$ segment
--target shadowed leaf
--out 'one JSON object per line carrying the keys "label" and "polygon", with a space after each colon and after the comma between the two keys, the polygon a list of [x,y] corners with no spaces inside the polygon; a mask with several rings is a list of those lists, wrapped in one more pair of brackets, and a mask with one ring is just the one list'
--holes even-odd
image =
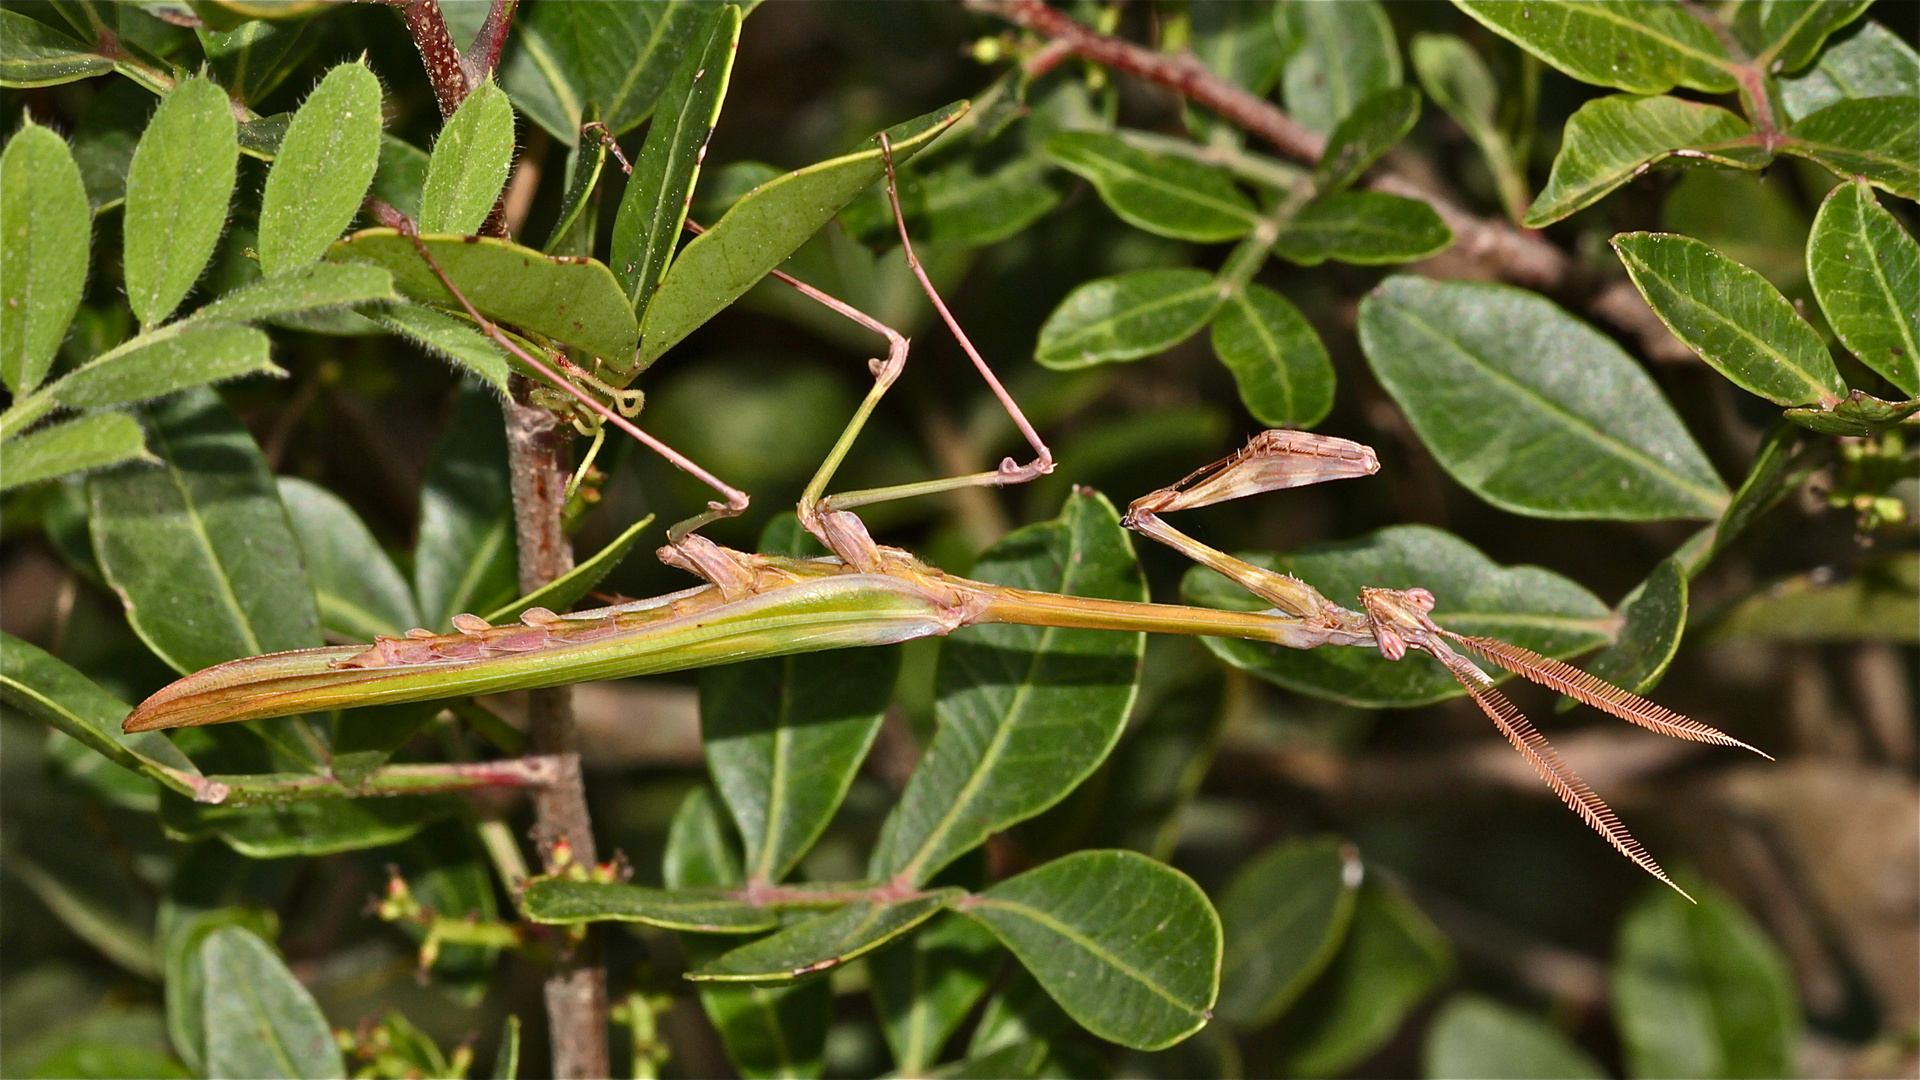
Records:
{"label": "shadowed leaf", "polygon": [[1337,837],[1273,845],[1243,865],[1221,895],[1219,906],[1226,948],[1217,1016],[1241,1029],[1261,1028],[1284,1012],[1332,960],[1346,934],[1361,873],[1357,854]]}
{"label": "shadowed leaf", "polygon": [[213,1076],[328,1078],[345,1075],[345,1068],[331,1030],[317,1004],[266,942],[248,929],[229,924],[213,930],[200,945],[198,957],[203,979],[202,1000],[206,1069]]}

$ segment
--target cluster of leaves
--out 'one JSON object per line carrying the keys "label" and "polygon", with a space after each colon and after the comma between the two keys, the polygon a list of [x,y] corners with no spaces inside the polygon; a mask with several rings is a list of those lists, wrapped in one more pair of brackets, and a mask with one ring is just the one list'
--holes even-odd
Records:
{"label": "cluster of leaves", "polygon": [[[162,95],[159,111],[117,157],[27,120],[0,159],[0,374],[15,400],[0,420],[0,483],[44,492],[47,537],[80,575],[112,588],[143,647],[178,674],[257,653],[574,605],[640,543],[642,520],[541,592],[518,597],[504,445],[494,396],[516,370],[393,228],[349,229],[369,194],[419,221],[423,244],[476,309],[542,353],[567,351],[583,388],[617,401],[654,361],[736,300],[838,336],[845,330],[761,279],[777,265],[905,325],[905,256],[891,250],[878,138],[798,171],[739,161],[702,176],[706,145],[725,104],[744,15],[735,5],[541,3],[522,13],[497,79],[470,92],[427,153],[382,130],[382,85],[365,63],[338,64],[291,114],[252,113],[306,58],[318,5],[198,4],[191,34],[136,8],[84,4],[0,12],[6,85],[45,87],[115,72]],[[111,1039],[79,1039],[39,1066],[54,1073],[127,1066],[157,1074],[339,1076],[350,1054],[366,1075],[457,1075],[467,1067],[398,1014],[339,1038],[275,950],[281,860],[370,852],[401,865],[425,968],[446,985],[484,990],[507,948],[542,956],[588,922],[674,930],[706,1014],[742,1075],[820,1075],[837,1003],[859,969],[894,1067],[902,1075],[1097,1075],[1117,1064],[1163,1075],[1231,1075],[1239,1052],[1223,1031],[1275,1033],[1287,1075],[1339,1074],[1376,1051],[1451,974],[1452,948],[1404,890],[1335,837],[1265,847],[1209,893],[1163,860],[1210,755],[1214,718],[1183,730],[1183,694],[1154,687],[1144,636],[995,625],[955,634],[931,667],[928,746],[894,804],[835,875],[817,857],[872,750],[910,654],[894,647],[761,660],[701,674],[702,742],[711,782],[678,802],[653,888],[605,867],[559,867],[501,906],[503,830],[432,772],[389,762],[422,732],[445,733],[446,757],[521,753],[525,738],[472,699],[130,737],[113,680],[6,637],[4,702],[55,729],[50,755],[90,797],[165,829],[159,903],[126,912],[10,851],[9,865],[83,940],[165,991],[165,1046],[128,1066],[86,1065]],[[1633,283],[1672,333],[1735,384],[1784,410],[1744,481],[1730,492],[1653,378],[1618,343],[1536,292],[1392,275],[1359,305],[1359,342],[1371,371],[1443,470],[1488,504],[1518,515],[1588,521],[1708,520],[1615,608],[1565,575],[1496,561],[1441,529],[1397,525],[1342,544],[1251,557],[1351,604],[1362,586],[1430,588],[1441,624],[1564,658],[1600,648],[1589,670],[1635,691],[1659,681],[1688,627],[1688,581],[1823,459],[1836,435],[1856,437],[1854,507],[1894,519],[1914,396],[1920,250],[1873,191],[1916,197],[1913,51],[1849,3],[1742,5],[1722,36],[1674,8],[1653,3],[1462,3],[1459,9],[1573,79],[1625,91],[1575,112],[1539,197],[1527,198],[1532,92],[1502,93],[1473,44],[1422,34],[1409,47],[1417,80],[1480,150],[1508,215],[1540,227],[1592,206],[1652,165],[1758,168],[1787,153],[1835,171],[1804,258],[1819,314],[1809,319],[1758,272],[1691,237],[1622,232],[1612,242]],[[1444,252],[1454,234],[1428,202],[1365,185],[1422,113],[1383,7],[1353,2],[1191,6],[1163,31],[1252,95],[1275,93],[1327,149],[1309,168],[1251,151],[1233,128],[1189,105],[1190,139],[1118,126],[1119,92],[1101,72],[1070,65],[1037,80],[1015,69],[978,96],[887,129],[907,217],[937,277],[957,277],[976,252],[1035,228],[1082,178],[1120,220],[1159,240],[1234,247],[1199,265],[1137,267],[1077,284],[1043,322],[1032,353],[1051,372],[1077,372],[1164,353],[1206,329],[1248,412],[1263,425],[1319,425],[1336,401],[1330,350],[1294,302],[1256,276],[1323,264],[1393,266]],[[211,383],[277,370],[262,324],[313,335],[395,334],[472,376],[426,466],[413,549],[396,559],[338,494],[275,470]],[[1633,1075],[1781,1074],[1792,1068],[1798,1015],[1782,962],[1732,901],[1708,892],[1699,909],[1661,893],[1627,918],[1615,956],[1614,1012]],[[971,565],[979,580],[1095,598],[1145,600],[1148,583],[1109,502],[1075,492],[1056,518],[1009,532]],[[1423,705],[1461,692],[1435,663],[1207,640],[1221,661],[1290,691],[1363,709]],[[1542,1021],[1464,994],[1443,1008],[1426,1035],[1430,1075],[1603,1075],[1599,1066]],[[481,236],[513,162],[515,113],[571,148],[543,246]],[[1065,814],[1128,819],[1105,847],[1066,851],[993,881],[984,842],[1023,823],[1038,832]],[[82,305],[96,217],[118,207],[124,307]],[[609,229],[599,218],[608,144],[651,119]],[[1260,607],[1217,574],[1193,570],[1182,589],[1195,604]],[[789,516],[766,528],[759,551],[817,554]],[[637,993],[623,1007],[640,1067],[654,1006]],[[1676,88],[1742,95],[1748,115],[1668,95]],[[252,160],[267,164],[259,201],[233,208]],[[510,1022],[492,1075],[517,1074],[517,1027]],[[1836,365],[1823,328],[1866,367]],[[712,228],[682,245],[689,208]]]}

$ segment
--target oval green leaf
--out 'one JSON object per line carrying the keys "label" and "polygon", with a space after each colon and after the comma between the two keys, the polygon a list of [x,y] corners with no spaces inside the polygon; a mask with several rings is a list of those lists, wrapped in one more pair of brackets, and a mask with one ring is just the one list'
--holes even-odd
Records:
{"label": "oval green leaf", "polygon": [[[723,217],[681,251],[646,309],[640,366],[644,368],[777,267],[848,204],[885,174],[877,135],[854,152],[769,180],[735,202]],[[896,166],[909,159],[967,111],[966,102],[958,102],[886,130]]]}
{"label": "oval green leaf", "polygon": [[873,953],[868,961],[870,994],[898,1071],[903,1075],[924,1074],[934,1066],[941,1052],[989,988],[1001,955],[996,938],[977,922],[950,912],[937,915],[905,942]]}
{"label": "oval green leaf", "polygon": [[284,371],[270,361],[270,340],[263,331],[250,327],[218,324],[193,326],[182,323],[179,331],[136,337],[63,376],[47,389],[62,404],[77,408],[92,408],[146,401],[184,389],[258,373],[284,376]]}
{"label": "oval green leaf", "polygon": [[1920,101],[1904,96],[1857,98],[1834,103],[1794,124],[1779,147],[1781,152],[1814,160],[1841,177],[1864,176],[1873,186],[1910,200],[1920,200]]}
{"label": "oval green leaf", "polygon": [[494,206],[507,177],[514,148],[514,120],[512,106],[506,94],[490,81],[469,92],[442,130],[433,148],[421,194],[418,224],[423,233],[471,235],[477,233]]}
{"label": "oval green leaf", "polygon": [[780,922],[773,910],[754,906],[713,891],[655,888],[616,882],[575,881],[562,878],[542,878],[529,884],[522,897],[522,907],[531,921],[545,924],[568,925],[605,921],[640,923],[673,930],[723,934],[753,933],[774,929]]}
{"label": "oval green leaf", "polygon": [[249,930],[233,924],[213,929],[201,943],[198,958],[201,974],[205,1064],[209,1076],[312,1078],[319,1080],[346,1075],[346,1068],[330,1027],[316,1002],[265,941]]}
{"label": "oval green leaf", "polygon": [[1822,310],[1843,346],[1909,396],[1920,393],[1920,276],[1920,245],[1874,197],[1864,180],[1837,185],[1823,203],[1815,220],[1806,253],[1808,276]]}
{"label": "oval green leaf", "polygon": [[158,461],[145,450],[144,435],[137,422],[123,413],[103,412],[40,428],[0,445],[0,490],[11,490],[72,473],[100,469],[131,460]]}
{"label": "oval green leaf", "polygon": [[1694,888],[1698,905],[1663,888],[1634,907],[1622,921],[1611,978],[1612,1010],[1623,1044],[1629,1075],[1642,1077],[1787,1076],[1797,1070],[1800,1014],[1789,967],[1776,946],[1732,900],[1712,887]]}
{"label": "oval green leaf", "polygon": [[239,150],[232,107],[225,91],[207,78],[186,79],[166,95],[141,137],[127,172],[124,214],[124,268],[128,301],[143,326],[162,322],[174,311],[204,269],[225,226],[236,173]]}
{"label": "oval green leaf", "polygon": [[279,477],[276,484],[315,591],[321,626],[349,640],[370,641],[376,636],[398,636],[422,623],[408,583],[359,517],[338,495],[296,477]]}
{"label": "oval green leaf", "polygon": [[[937,676],[939,729],[886,823],[871,861],[872,876],[922,882],[991,835],[1060,801],[1104,760],[1118,738],[1137,692],[1145,635],[1047,627],[984,625],[960,629],[943,643]],[[1129,538],[1112,506],[1098,493],[1075,492],[1057,519],[1016,530],[991,547],[975,566],[974,578],[996,584],[1111,600],[1145,601],[1148,593]]]}
{"label": "oval green leaf", "polygon": [[1181,872],[1131,851],[1079,851],[1007,880],[963,903],[960,910],[990,928],[1074,1020],[1097,1036],[1138,1050],[1166,1048],[1205,1025],[1219,990],[1222,952],[1221,922],[1202,890]]}
{"label": "oval green leaf", "polygon": [[1711,93],[1733,92],[1736,88],[1732,62],[1709,26],[1678,5],[1650,0],[1455,0],[1456,6],[1487,27],[1557,69],[1581,81],[1638,94],[1660,94],[1678,85]]}
{"label": "oval green leaf", "polygon": [[1685,630],[1689,600],[1689,582],[1683,567],[1675,558],[1664,559],[1645,580],[1623,599],[1616,610],[1622,624],[1617,639],[1586,665],[1586,670],[1596,677],[1637,694],[1644,694],[1659,682],[1676,655]]}
{"label": "oval green leaf", "polygon": [[1036,347],[1036,360],[1053,370],[1071,370],[1103,363],[1136,359],[1158,353],[1188,338],[1206,325],[1225,300],[1220,286],[1211,275],[1197,269],[1181,268],[1132,271],[1083,283],[1065,298],[1042,326]]}
{"label": "oval green leaf", "polygon": [[[44,378],[77,308],[87,274],[91,219],[86,190],[67,144],[53,131],[27,120],[0,154],[0,305],[8,314],[0,323],[0,378],[18,399],[32,392]],[[27,18],[10,12],[11,18]]]}
{"label": "oval green leaf", "polygon": [[1712,164],[1757,170],[1772,158],[1751,125],[1733,113],[1719,107],[1666,96],[1644,98],[1618,94],[1587,102],[1568,121],[1548,182],[1525,213],[1523,224],[1530,228],[1544,227],[1592,204],[1652,166],[1670,160],[1679,164]]}
{"label": "oval green leaf", "polygon": [[1239,238],[1252,230],[1258,218],[1251,200],[1234,185],[1230,172],[1188,159],[1148,153],[1109,133],[1071,130],[1053,136],[1045,144],[1045,153],[1058,164],[1091,182],[1110,209],[1129,224],[1159,235],[1198,242],[1217,242]]}
{"label": "oval green leaf", "polygon": [[1315,182],[1321,196],[1336,194],[1351,185],[1413,128],[1421,112],[1421,96],[1417,89],[1402,86],[1384,90],[1363,100],[1334,129],[1316,169]]}
{"label": "oval green leaf", "polygon": [[265,277],[227,293],[193,313],[189,318],[197,321],[248,322],[282,315],[397,299],[390,273],[373,266],[311,263]]}
{"label": "oval green leaf", "polygon": [[1480,996],[1462,993],[1452,998],[1438,1011],[1429,1027],[1423,1049],[1424,1075],[1431,1078],[1473,1077],[1497,1080],[1605,1080],[1610,1075],[1584,1051],[1569,1041],[1558,1029],[1543,1020]]}
{"label": "oval green leaf", "polygon": [[125,734],[119,726],[131,708],[87,677],[46,652],[11,635],[0,635],[0,700],[62,732],[118,766],[155,777],[181,793],[191,795],[200,784],[200,769],[164,735],[157,732]]}
{"label": "oval green leaf", "polygon": [[85,44],[45,23],[17,11],[0,9],[0,84],[10,88],[30,88],[72,82],[113,70],[113,60],[88,48]]}
{"label": "oval green leaf", "polygon": [[664,90],[628,183],[615,221],[610,261],[619,284],[636,312],[643,314],[677,247],[708,142],[725,98],[743,19],[739,8],[726,4],[688,36],[687,51]]}
{"label": "oval green leaf", "polygon": [[1779,405],[1834,404],[1848,391],[1821,337],[1765,278],[1692,237],[1652,233],[1628,233],[1615,236],[1611,242],[1637,288],[1672,334],[1735,384]]}
{"label": "oval green leaf", "polygon": [[1284,1012],[1336,955],[1347,931],[1363,869],[1355,851],[1337,836],[1274,845],[1241,866],[1218,901],[1227,949],[1217,1015],[1244,1031],[1263,1027]]}
{"label": "oval green leaf", "polygon": [[1311,325],[1285,297],[1261,285],[1249,284],[1228,301],[1214,320],[1210,337],[1214,353],[1233,375],[1242,402],[1259,422],[1268,427],[1311,428],[1322,420],[1332,408],[1336,377],[1325,347]]}
{"label": "oval green leaf", "polygon": [[[1446,532],[1423,526],[1396,526],[1350,541],[1305,549],[1290,556],[1242,555],[1248,562],[1301,577],[1337,603],[1358,608],[1360,587],[1427,588],[1439,600],[1432,617],[1442,626],[1460,633],[1498,638],[1561,659],[1607,643],[1613,615],[1602,601],[1574,582],[1537,566],[1500,567],[1466,542]],[[1391,663],[1371,649],[1292,650],[1260,643],[1206,637],[1206,646],[1231,664],[1291,690],[1364,708],[1407,707],[1448,699],[1464,693],[1442,665],[1422,655]],[[1181,590],[1190,603],[1240,610],[1263,610],[1269,606],[1208,569],[1190,569]]]}
{"label": "oval green leaf", "polygon": [[1798,120],[1844,99],[1891,96],[1920,96],[1920,57],[1909,44],[1877,22],[1867,21],[1843,34],[1825,48],[1812,68],[1777,80],[1781,102],[1788,119]]}
{"label": "oval green leaf", "polygon": [[686,978],[698,982],[758,982],[794,980],[823,972],[863,955],[912,930],[936,914],[963,891],[953,887],[905,900],[887,903],[869,902],[850,904],[835,911],[787,926],[777,933],[732,950],[688,972]]}
{"label": "oval green leaf", "polygon": [[251,805],[207,805],[166,794],[162,797],[161,820],[170,836],[190,838],[213,836],[249,860],[317,856],[388,846],[406,841],[433,821],[462,815],[469,805],[463,797],[440,795],[405,795],[374,798],[331,798],[319,800]]}
{"label": "oval green leaf", "polygon": [[410,341],[429,354],[451,361],[457,367],[482,379],[501,395],[506,395],[509,370],[508,355],[491,339],[479,331],[470,319],[404,301],[367,312],[373,322]]}
{"label": "oval green leaf", "polygon": [[1773,72],[1795,72],[1811,61],[1828,37],[1864,14],[1872,0],[1826,0],[1826,2],[1776,3],[1740,8],[1730,14],[1731,29],[1752,55],[1752,63],[1756,68]]}
{"label": "oval green leaf", "polygon": [[280,144],[262,194],[259,231],[259,257],[262,270],[269,274],[317,259],[352,222],[373,177],[380,153],[381,93],[379,81],[363,63],[345,63],[334,67],[295,113]]}
{"label": "oval green leaf", "polygon": [[1349,191],[1309,202],[1287,224],[1274,245],[1274,252],[1284,259],[1305,266],[1317,265],[1329,259],[1356,265],[1385,265],[1403,263],[1435,255],[1452,244],[1454,237],[1448,226],[1426,202],[1377,191]]}
{"label": "oval green leaf", "polygon": [[700,2],[672,3],[606,3],[601,0],[547,0],[532,6],[517,19],[502,67],[502,83],[522,112],[565,144],[572,144],[588,111],[595,113],[617,137],[646,120],[662,90],[688,50],[694,47],[694,33],[715,4]]}
{"label": "oval green leaf", "polygon": [[1401,63],[1393,29],[1382,5],[1372,0],[1350,0],[1336,4],[1292,3],[1273,7],[1277,33],[1288,55],[1281,78],[1283,98],[1292,117],[1315,132],[1330,134],[1360,103],[1377,93],[1401,85]]}
{"label": "oval green leaf", "polygon": [[1503,286],[1398,276],[1383,282],[1361,305],[1359,335],[1370,366],[1437,460],[1456,479],[1492,505],[1529,516],[1634,520],[1717,516],[1729,497],[1724,485],[1646,372],[1609,339],[1537,294]]}
{"label": "oval green leaf", "polygon": [[[618,366],[631,363],[638,334],[633,314],[610,270],[595,259],[553,256],[504,240],[488,237],[425,236],[420,238],[443,271],[480,313],[490,318],[580,349]],[[411,240],[388,227],[363,230],[332,246],[326,257],[335,262],[365,262],[391,271],[396,288],[410,299],[459,314],[465,310],[422,258]]]}

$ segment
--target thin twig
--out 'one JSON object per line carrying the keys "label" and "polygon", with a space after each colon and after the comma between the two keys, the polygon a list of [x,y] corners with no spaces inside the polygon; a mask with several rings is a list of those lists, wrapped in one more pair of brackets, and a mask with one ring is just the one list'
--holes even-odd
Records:
{"label": "thin twig", "polygon": [[479,79],[484,80],[496,69],[516,10],[518,0],[493,0],[488,13],[466,56],[468,70]]}
{"label": "thin twig", "polygon": [[[1222,78],[1190,56],[1169,56],[1093,30],[1039,0],[962,0],[968,9],[1004,18],[1105,67],[1161,85],[1268,142],[1289,158],[1310,164],[1317,162],[1326,147],[1326,138],[1296,122],[1279,107]],[[1561,286],[1571,271],[1571,262],[1563,252],[1535,236],[1518,231],[1504,221],[1480,217],[1403,176],[1379,170],[1367,181],[1371,188],[1428,202],[1454,232],[1458,251],[1493,265],[1505,279],[1536,288]]]}
{"label": "thin twig", "polygon": [[443,117],[451,117],[472,87],[465,63],[447,27],[438,0],[410,0],[401,6],[400,12],[419,51]]}

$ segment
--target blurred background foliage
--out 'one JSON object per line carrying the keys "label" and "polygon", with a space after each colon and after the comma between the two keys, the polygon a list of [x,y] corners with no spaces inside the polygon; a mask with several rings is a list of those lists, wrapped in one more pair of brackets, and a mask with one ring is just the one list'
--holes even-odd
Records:
{"label": "blurred background foliage", "polygon": [[[1839,461],[1812,477],[1691,583],[1690,633],[1658,693],[1664,703],[1777,754],[1776,764],[1655,738],[1584,712],[1548,726],[1554,741],[1702,900],[1690,906],[1594,841],[1463,701],[1385,712],[1297,696],[1219,663],[1191,639],[1151,639],[1141,700],[1120,751],[1069,800],[988,845],[995,877],[1083,846],[1128,846],[1170,860],[1205,886],[1228,922],[1226,986],[1215,1023],[1189,1042],[1151,1056],[1097,1044],[1017,981],[998,990],[971,1040],[975,1056],[1014,1042],[1006,1023],[1050,1040],[1039,1074],[1142,1076],[1914,1076],[1920,997],[1920,788],[1916,788],[1916,622],[1911,573],[1880,606],[1855,602],[1877,565],[1913,558],[1911,526],[1868,527],[1825,496],[1850,481]],[[505,1014],[529,1019],[523,1076],[545,1068],[538,969],[471,948],[417,982],[413,941],[367,912],[385,867],[478,866],[465,832],[436,826],[397,847],[295,859],[245,860],[212,843],[186,850],[162,837],[150,791],[11,712],[0,723],[0,1075],[185,1075],[169,1053],[151,930],[166,882],[190,874],[272,912],[286,959],[336,1027],[360,1030],[364,1046],[425,1036],[490,1063]],[[995,207],[947,210],[910,174],[904,195],[921,254],[960,319],[1058,450],[1059,469],[1025,488],[882,505],[865,513],[877,536],[958,574],[1009,527],[1054,516],[1075,484],[1123,504],[1227,452],[1260,427],[1200,335],[1138,363],[1053,371],[1032,362],[1041,323],[1088,278],[1151,267],[1220,265],[1226,246],[1165,239],[1124,224],[1083,179],[1038,167],[1006,184]],[[1273,263],[1257,279],[1294,301],[1326,344],[1339,389],[1319,430],[1376,446],[1381,476],[1201,511],[1192,531],[1220,549],[1283,552],[1396,524],[1430,524],[1465,538],[1498,563],[1543,565],[1616,602],[1688,537],[1686,522],[1557,522],[1494,510],[1441,469],[1361,358],[1357,308],[1385,268]],[[758,180],[836,154],[880,128],[984,91],[1020,42],[1004,22],[947,3],[776,3],[752,12],[692,214],[707,223]],[[770,283],[687,339],[645,375],[646,421],[661,437],[755,496],[751,513],[707,530],[719,542],[748,548],[801,487],[865,390],[871,341]],[[274,353],[291,378],[222,387],[277,471],[338,492],[398,560],[410,549],[423,477],[455,425],[497,434],[497,409],[400,339],[285,333]],[[870,196],[795,255],[793,270],[916,337],[913,359],[842,474],[842,487],[869,487],[992,466],[1018,441],[906,273],[882,207]],[[1589,312],[1626,281],[1605,241],[1632,228],[1687,232],[1759,271],[1790,299],[1812,301],[1802,248],[1831,174],[1785,157],[1764,172],[1652,172],[1547,231],[1582,267],[1553,298]],[[137,701],[172,677],[131,631],[88,553],[77,486],[53,484],[8,495],[0,566],[5,631],[43,646],[128,701]],[[186,4],[122,5],[120,31],[157,56],[207,58],[260,115],[290,111],[330,65],[365,52],[384,85],[388,135],[429,147],[441,121],[412,45],[392,10],[357,5],[272,24],[236,70],[220,34],[181,26]],[[576,704],[600,842],[653,881],[675,811],[704,776],[693,674],[581,687]],[[1236,144],[1242,137],[1155,87],[1069,61],[1029,90],[1025,127],[967,164],[986,172],[1028,159],[1045,132],[1109,123]],[[931,732],[935,641],[912,642],[876,751],[802,875],[821,881],[856,877],[874,832]],[[1569,116],[1599,91],[1543,67],[1448,4],[1386,3],[1393,35],[1458,34],[1482,56],[1510,102],[1533,86],[1531,124],[1507,128],[1508,150],[1538,190]],[[1775,415],[1657,331],[1597,321],[1647,366],[1723,476],[1738,480]],[[96,207],[106,205],[156,98],[112,76],[3,94],[7,130],[26,112],[70,137]],[[688,988],[674,980],[672,935],[643,929],[609,938],[615,986],[657,996],[665,1075],[718,1076],[732,1068]],[[592,552],[647,513],[672,522],[700,507],[706,492],[635,446],[614,442],[575,544]],[[1432,107],[1388,160],[1483,215],[1501,214],[1504,181],[1460,123]],[[1205,47],[1268,6],[1194,2],[1076,7],[1076,15],[1139,40]],[[823,1063],[828,1076],[872,1075],[891,1067],[865,964],[837,972]],[[542,243],[556,220],[570,137],[521,100],[518,236]],[[96,268],[68,359],[129,333],[112,264]],[[600,588],[644,597],[687,586],[683,574],[635,557]],[[1271,958],[1250,943],[1288,935],[1287,919],[1318,921],[1324,955]],[[1177,599],[1185,565],[1169,551],[1140,547],[1155,598]],[[244,195],[211,278],[235,273],[253,229]],[[1256,91],[1298,76],[1276,43],[1247,57]],[[1882,0],[1866,18],[1912,42],[1911,8]],[[1313,859],[1345,884],[1322,896],[1288,889]],[[610,169],[598,219],[604,251],[623,181]],[[1480,272],[1446,252],[1415,269],[1441,279]],[[474,32],[485,4],[446,3],[456,34]],[[514,94],[530,57],[513,41],[501,77]],[[529,0],[520,27],[559,17],[557,0]],[[1552,716],[1553,695],[1515,688],[1529,713]],[[241,191],[260,186],[260,163],[242,158]],[[422,1069],[401,1047],[381,1068]],[[1239,969],[1268,961],[1301,978]],[[1916,516],[1912,481],[1893,492]],[[1888,201],[1911,230],[1913,205]]]}

